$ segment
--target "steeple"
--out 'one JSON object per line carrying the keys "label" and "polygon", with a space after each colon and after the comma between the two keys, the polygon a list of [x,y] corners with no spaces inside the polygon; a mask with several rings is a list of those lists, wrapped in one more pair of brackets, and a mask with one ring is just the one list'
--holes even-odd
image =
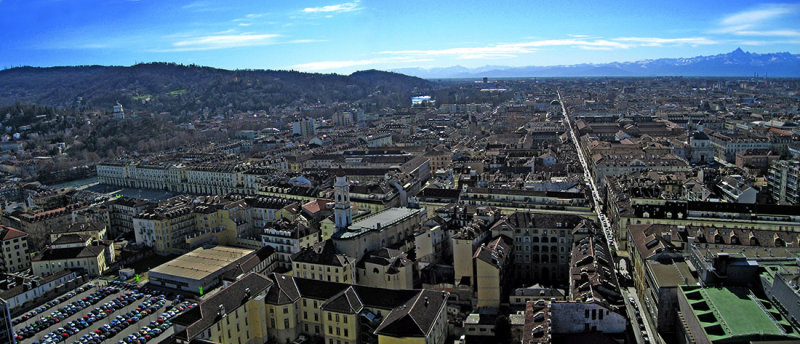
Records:
{"label": "steeple", "polygon": [[349,186],[345,172],[340,166],[336,174],[334,186],[335,206],[334,210],[335,224],[337,230],[346,229],[352,222],[352,218],[350,201]]}

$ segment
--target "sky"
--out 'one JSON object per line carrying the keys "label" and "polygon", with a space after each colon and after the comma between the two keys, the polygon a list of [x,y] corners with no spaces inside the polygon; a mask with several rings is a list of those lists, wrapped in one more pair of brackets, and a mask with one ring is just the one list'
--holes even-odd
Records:
{"label": "sky", "polygon": [[726,0],[629,1],[625,0],[570,1],[534,0],[510,1],[325,0],[321,1],[237,0],[0,0],[0,69],[19,66],[106,65],[129,65],[145,62],[170,62],[201,65],[230,69],[287,69],[314,72],[350,73],[356,70],[447,67],[562,65],[710,55],[729,52],[739,47],[746,51],[762,53],[783,52],[800,53],[800,2],[769,2]]}

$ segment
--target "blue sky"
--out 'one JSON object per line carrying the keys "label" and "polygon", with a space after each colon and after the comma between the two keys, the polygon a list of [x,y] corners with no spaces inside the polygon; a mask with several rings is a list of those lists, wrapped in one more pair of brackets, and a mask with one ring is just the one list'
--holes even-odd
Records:
{"label": "blue sky", "polygon": [[754,52],[800,51],[800,2],[712,1],[537,1],[428,1],[353,0],[295,1],[129,0],[0,0],[0,68],[25,65],[42,66],[90,64],[129,65],[141,62],[164,61],[226,68],[291,69],[315,72],[349,73],[356,70],[425,67],[504,65],[554,65],[637,60],[664,57],[688,57],[728,52],[738,47]]}

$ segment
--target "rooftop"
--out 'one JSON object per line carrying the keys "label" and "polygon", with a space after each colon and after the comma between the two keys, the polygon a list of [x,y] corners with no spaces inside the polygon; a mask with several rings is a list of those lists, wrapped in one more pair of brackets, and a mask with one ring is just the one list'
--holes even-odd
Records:
{"label": "rooftop", "polygon": [[766,336],[789,336],[795,338],[800,338],[789,323],[781,315],[769,301],[756,298],[748,289],[740,287],[704,288],[696,287],[681,287],[681,291],[688,302],[698,320],[711,341],[716,342],[737,337],[757,336],[755,338]]}
{"label": "rooftop", "polygon": [[151,270],[150,273],[162,274],[180,277],[188,279],[200,280],[216,272],[254,252],[253,250],[221,246],[217,246],[212,248],[198,248],[159,266]]}
{"label": "rooftop", "polygon": [[387,209],[365,218],[361,220],[357,221],[350,225],[346,231],[341,231],[334,234],[334,238],[347,239],[357,237],[367,232],[391,226],[418,214],[424,210],[420,209],[415,209],[403,207],[396,207]]}
{"label": "rooftop", "polygon": [[648,261],[647,264],[648,264],[659,287],[673,287],[681,285],[697,285],[697,280],[692,275],[686,262],[676,262],[669,264],[662,264],[652,261]]}

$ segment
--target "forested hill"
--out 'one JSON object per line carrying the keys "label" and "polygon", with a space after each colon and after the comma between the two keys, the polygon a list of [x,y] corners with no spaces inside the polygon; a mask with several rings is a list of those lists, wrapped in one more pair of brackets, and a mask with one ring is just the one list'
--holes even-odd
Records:
{"label": "forested hill", "polygon": [[377,71],[356,72],[348,76],[333,74],[319,74],[290,71],[255,70],[228,70],[190,65],[181,65],[169,63],[150,63],[131,66],[17,67],[0,71],[0,106],[23,102],[57,106],[108,109],[118,100],[127,109],[149,111],[190,111],[231,109],[235,111],[264,110],[277,106],[299,106],[314,103],[327,103],[362,100],[370,106],[388,106],[409,104],[409,96],[425,91],[434,85],[429,81],[396,73]]}

